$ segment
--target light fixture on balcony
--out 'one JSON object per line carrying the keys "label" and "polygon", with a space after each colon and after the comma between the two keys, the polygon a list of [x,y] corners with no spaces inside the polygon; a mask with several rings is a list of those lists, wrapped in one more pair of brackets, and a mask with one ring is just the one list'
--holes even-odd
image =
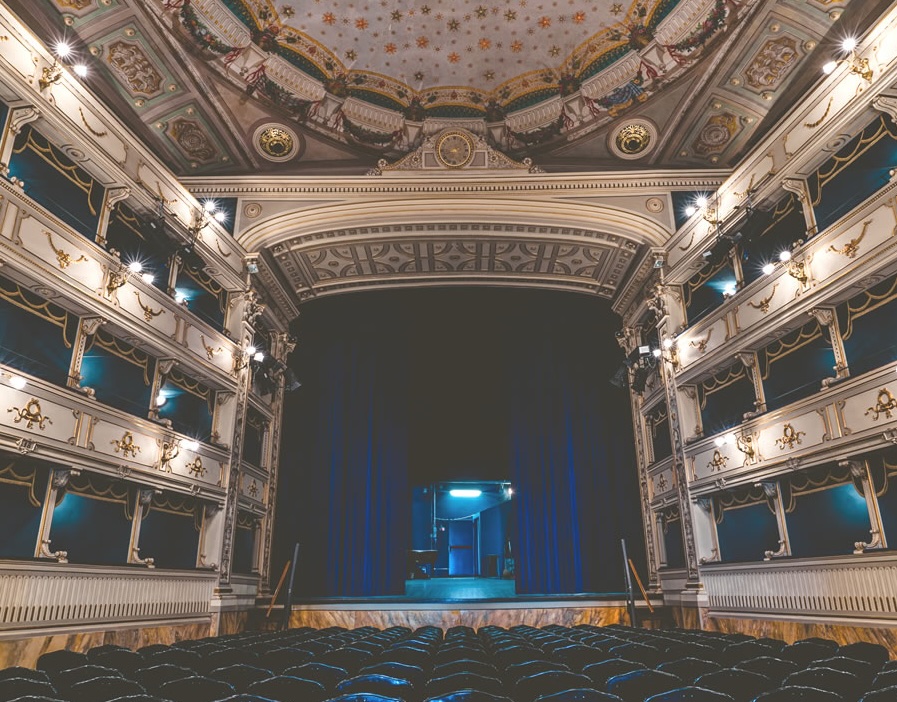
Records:
{"label": "light fixture on balcony", "polygon": [[[54,58],[53,64],[42,69],[41,77],[38,80],[39,87],[42,91],[54,84],[59,82],[64,74],[62,65],[59,63],[59,59],[64,60],[73,56],[73,49],[69,43],[64,40],[59,42],[53,48]],[[82,63],[77,63],[72,66],[73,72],[80,78],[85,78],[88,74],[88,67]]]}
{"label": "light fixture on balcony", "polygon": [[265,353],[253,345],[248,345],[240,355],[234,358],[234,372],[236,373],[245,368],[252,362],[260,363],[264,361],[265,357]]}
{"label": "light fixture on balcony", "polygon": [[873,71],[867,58],[858,57],[856,53],[857,41],[855,38],[849,37],[842,41],[841,48],[847,54],[844,58],[828,61],[822,68],[823,72],[828,75],[834,72],[840,65],[845,64],[850,72],[855,74],[867,82],[871,82],[873,77]]}

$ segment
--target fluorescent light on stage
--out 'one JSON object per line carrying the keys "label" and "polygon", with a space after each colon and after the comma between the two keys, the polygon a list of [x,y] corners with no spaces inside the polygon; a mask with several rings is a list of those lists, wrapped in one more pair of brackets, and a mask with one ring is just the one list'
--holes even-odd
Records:
{"label": "fluorescent light on stage", "polygon": [[483,491],[476,489],[452,489],[448,492],[452,497],[475,498],[480,497]]}

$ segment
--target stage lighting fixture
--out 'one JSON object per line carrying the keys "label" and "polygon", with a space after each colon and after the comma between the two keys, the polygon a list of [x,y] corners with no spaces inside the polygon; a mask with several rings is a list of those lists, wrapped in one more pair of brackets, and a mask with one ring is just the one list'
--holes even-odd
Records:
{"label": "stage lighting fixture", "polygon": [[454,497],[467,498],[476,498],[481,496],[482,491],[477,489],[451,489],[449,492],[450,496]]}

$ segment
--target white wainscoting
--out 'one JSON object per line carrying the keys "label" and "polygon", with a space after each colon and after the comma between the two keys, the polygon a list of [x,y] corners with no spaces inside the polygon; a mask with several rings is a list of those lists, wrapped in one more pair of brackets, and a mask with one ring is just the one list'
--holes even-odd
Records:
{"label": "white wainscoting", "polygon": [[778,562],[704,566],[700,570],[708,596],[711,613],[765,613],[785,615],[813,615],[897,619],[897,554],[866,555],[808,559],[790,559]]}
{"label": "white wainscoting", "polygon": [[93,566],[51,563],[0,561],[0,629],[10,629],[121,621],[185,618],[210,615],[210,601],[218,578],[215,572],[178,571],[154,569]]}

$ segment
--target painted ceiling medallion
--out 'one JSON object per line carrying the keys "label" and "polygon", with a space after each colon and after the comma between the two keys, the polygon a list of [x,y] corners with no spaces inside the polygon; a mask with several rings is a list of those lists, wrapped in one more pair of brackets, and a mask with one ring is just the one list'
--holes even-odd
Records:
{"label": "painted ceiling medallion", "polygon": [[298,153],[300,144],[298,135],[291,129],[281,124],[268,123],[261,126],[256,130],[253,141],[256,150],[261,156],[270,161],[281,162],[294,158]]}
{"label": "painted ceiling medallion", "polygon": [[644,157],[653,149],[657,141],[657,131],[655,126],[646,119],[636,119],[627,122],[611,133],[610,148],[618,157],[625,159],[636,159]]}

